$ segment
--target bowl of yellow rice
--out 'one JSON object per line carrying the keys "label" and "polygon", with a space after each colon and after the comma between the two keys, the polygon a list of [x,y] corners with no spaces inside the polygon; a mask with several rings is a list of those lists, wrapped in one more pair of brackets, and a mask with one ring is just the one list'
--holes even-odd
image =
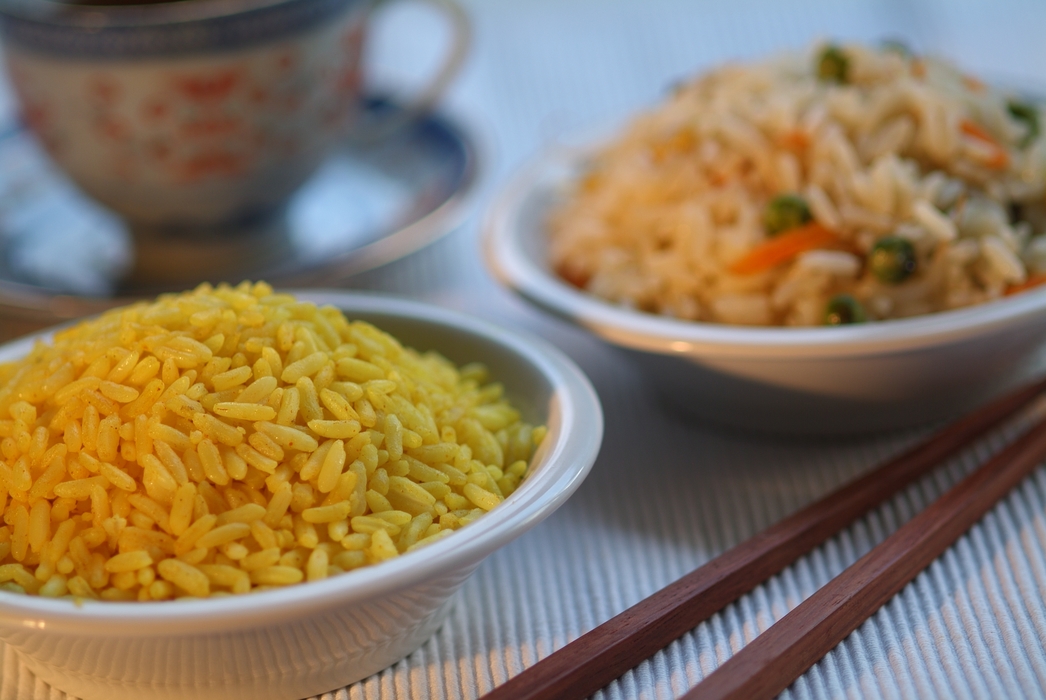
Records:
{"label": "bowl of yellow rice", "polygon": [[330,292],[277,293],[261,282],[163,297],[0,347],[0,636],[40,679],[81,698],[300,698],[342,687],[392,664],[419,646],[443,621],[454,593],[485,556],[527,530],[560,506],[585,477],[598,451],[603,425],[598,399],[580,370],[547,344],[451,311],[388,297]]}

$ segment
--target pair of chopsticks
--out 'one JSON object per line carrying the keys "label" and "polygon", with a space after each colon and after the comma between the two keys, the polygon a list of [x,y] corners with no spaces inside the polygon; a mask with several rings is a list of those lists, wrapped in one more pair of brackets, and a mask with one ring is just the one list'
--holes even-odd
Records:
{"label": "pair of chopsticks", "polygon": [[[582,636],[488,693],[482,700],[562,700],[588,697],[802,556],[1013,414],[1046,390],[1046,379],[992,402],[946,428],[924,442],[745,541]],[[845,638],[945,550],[1046,458],[1046,419],[1042,420],[743,648],[684,696],[684,700],[751,700],[774,697]]]}

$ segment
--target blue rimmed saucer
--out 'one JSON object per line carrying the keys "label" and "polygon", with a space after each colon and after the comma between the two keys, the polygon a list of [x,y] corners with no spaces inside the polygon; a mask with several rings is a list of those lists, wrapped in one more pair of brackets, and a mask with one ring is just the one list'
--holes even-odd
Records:
{"label": "blue rimmed saucer", "polygon": [[[17,125],[0,134],[0,338],[85,315],[142,297],[189,288],[200,283],[262,278],[277,286],[331,286],[406,255],[436,240],[461,223],[477,172],[476,150],[467,133],[446,116],[430,113],[403,122],[400,127],[368,142],[344,142],[276,215],[219,236],[136,235],[133,241],[126,222],[80,193],[50,161],[28,131]],[[376,125],[396,119],[403,110],[396,102],[375,98],[367,101],[365,113]]]}

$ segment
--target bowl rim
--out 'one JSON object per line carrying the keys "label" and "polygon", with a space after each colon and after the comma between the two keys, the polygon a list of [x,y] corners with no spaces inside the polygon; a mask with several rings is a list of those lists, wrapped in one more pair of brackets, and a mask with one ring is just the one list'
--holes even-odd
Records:
{"label": "bowl rim", "polygon": [[[603,418],[599,398],[587,377],[564,353],[537,337],[500,327],[479,318],[427,304],[376,293],[311,290],[294,292],[299,299],[339,307],[351,317],[352,312],[384,314],[401,319],[434,323],[501,346],[548,378],[555,399],[549,419],[551,443],[539,450],[541,468],[500,505],[478,521],[429,546],[388,561],[322,580],[247,595],[157,602],[76,601],[44,598],[0,591],[0,624],[68,634],[97,635],[102,624],[108,636],[149,637],[161,631],[165,634],[225,633],[238,629],[261,627],[298,619],[332,607],[362,603],[398,592],[425,580],[478,564],[482,558],[530,529],[562,505],[586,477],[598,454],[603,432]],[[0,359],[28,350],[36,339],[48,335],[54,328],[0,346]]]}
{"label": "bowl rim", "polygon": [[532,199],[536,194],[560,192],[567,181],[554,175],[565,170],[576,171],[592,153],[597,142],[590,141],[583,145],[555,145],[547,148],[515,172],[493,199],[481,225],[483,258],[495,279],[535,304],[588,328],[606,341],[631,349],[664,354],[701,357],[790,358],[800,359],[864,356],[907,352],[929,346],[956,343],[1046,315],[1046,286],[978,305],[914,317],[849,326],[801,328],[734,326],[681,320],[622,307],[571,286],[549,270],[547,263],[529,256],[524,241],[534,233],[523,226],[524,214],[540,210]]}

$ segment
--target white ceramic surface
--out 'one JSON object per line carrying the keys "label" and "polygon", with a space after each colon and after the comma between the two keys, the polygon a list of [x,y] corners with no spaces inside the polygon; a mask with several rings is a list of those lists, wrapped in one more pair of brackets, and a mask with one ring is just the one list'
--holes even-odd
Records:
{"label": "white ceramic surface", "polygon": [[[435,349],[459,364],[481,360],[506,387],[506,394],[528,421],[547,424],[549,433],[534,459],[531,474],[505,502],[472,525],[431,546],[384,563],[328,579],[247,596],[141,604],[46,599],[0,592],[0,636],[41,680],[84,700],[135,700],[192,698],[196,700],[295,700],[345,686],[381,670],[413,651],[440,626],[455,592],[486,555],[525,532],[559,507],[583,480],[599,452],[603,426],[599,400],[585,376],[563,354],[538,339],[524,337],[461,314],[414,302],[363,294],[301,292],[299,297],[336,305],[353,318],[369,320],[417,349]],[[16,358],[29,348],[32,337],[0,348],[0,361]]]}
{"label": "white ceramic surface", "polygon": [[590,147],[557,147],[545,153],[514,177],[493,203],[484,225],[485,259],[498,280],[538,305],[579,324],[630,354],[649,380],[668,402],[702,419],[754,431],[790,434],[851,434],[920,425],[958,414],[1036,372],[1046,334],[1046,289],[1037,289],[984,305],[909,319],[833,328],[755,328],[691,322],[625,309],[572,287],[553,273],[547,263],[544,221],[551,207],[581,170]]}

